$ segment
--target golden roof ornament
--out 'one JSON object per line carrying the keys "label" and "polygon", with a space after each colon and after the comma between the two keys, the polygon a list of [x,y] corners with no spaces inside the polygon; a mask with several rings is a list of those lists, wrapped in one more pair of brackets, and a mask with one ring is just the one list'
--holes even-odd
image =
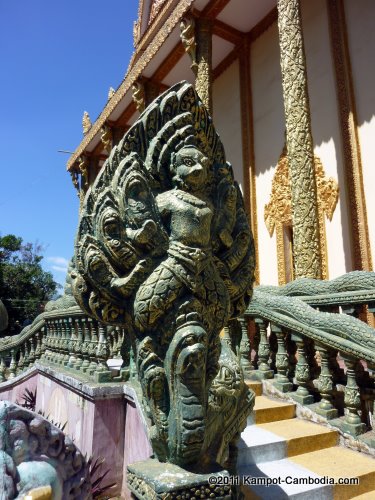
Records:
{"label": "golden roof ornament", "polygon": [[111,128],[106,123],[101,129],[101,141],[105,150],[108,154],[111,152],[112,148],[113,137]]}
{"label": "golden roof ornament", "polygon": [[158,13],[162,6],[165,2],[165,0],[154,0],[152,4],[149,20],[149,24],[151,23]]}
{"label": "golden roof ornament", "polygon": [[144,84],[140,81],[136,81],[132,86],[132,98],[135,104],[137,109],[140,113],[144,111],[145,107],[146,100],[145,95],[145,91]]}
{"label": "golden roof ornament", "polygon": [[196,56],[196,50],[197,46],[195,38],[195,21],[193,16],[187,16],[182,19],[180,23],[180,37],[186,53],[189,55],[192,61],[191,68],[195,75],[197,72],[198,66]]}
{"label": "golden roof ornament", "polygon": [[112,87],[110,87],[108,93],[107,101],[108,99],[108,101],[112,98],[115,93],[115,89]]}
{"label": "golden roof ornament", "polygon": [[89,131],[91,129],[92,125],[90,118],[90,117],[87,111],[84,111],[82,120],[83,134],[86,135]]}

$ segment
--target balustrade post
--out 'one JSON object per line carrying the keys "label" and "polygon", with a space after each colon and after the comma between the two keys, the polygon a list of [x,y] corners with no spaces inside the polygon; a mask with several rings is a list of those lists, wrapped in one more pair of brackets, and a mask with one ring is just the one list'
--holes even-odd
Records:
{"label": "balustrade post", "polygon": [[82,321],[82,330],[83,338],[84,338],[82,347],[81,352],[82,352],[83,360],[81,367],[81,371],[86,373],[89,369],[90,365],[90,358],[91,336],[90,325],[87,318],[83,318]]}
{"label": "balustrade post", "polygon": [[41,357],[44,357],[45,352],[47,348],[47,343],[46,345],[47,339],[47,329],[46,325],[42,327],[40,333],[40,345]]}
{"label": "balustrade post", "polygon": [[272,332],[276,335],[277,343],[276,363],[276,367],[277,373],[273,384],[276,388],[282,392],[289,392],[292,390],[293,386],[292,382],[288,379],[289,363],[289,356],[285,344],[285,340],[286,334],[281,328],[274,324],[272,324],[271,327]]}
{"label": "balustrade post", "polygon": [[5,379],[6,370],[6,366],[5,361],[6,353],[2,352],[1,354],[0,352],[0,382],[4,382],[6,378]]}
{"label": "balustrade post", "polygon": [[80,318],[76,319],[75,324],[77,328],[77,339],[75,345],[74,351],[76,355],[75,360],[74,369],[79,370],[81,369],[83,362],[82,352],[84,339],[83,341],[83,331],[82,320],[83,319]]}
{"label": "balustrade post", "polygon": [[356,380],[356,373],[355,368],[356,364],[356,360],[348,356],[342,355],[347,369],[346,373],[347,377],[347,381],[344,394],[344,402],[347,411],[343,422],[340,427],[346,432],[352,436],[355,437],[365,432],[366,427],[364,423],[362,423],[359,412],[361,406],[360,389]]}
{"label": "balustrade post", "polygon": [[21,373],[24,369],[24,345],[21,345],[19,351],[19,358],[18,363],[17,374]]}
{"label": "balustrade post", "polygon": [[35,361],[37,361],[41,356],[41,341],[40,337],[41,333],[40,331],[38,332],[36,332],[35,337]]}
{"label": "balustrade post", "polygon": [[256,327],[259,332],[260,340],[258,348],[258,369],[256,372],[256,377],[261,380],[264,379],[269,379],[273,378],[274,371],[269,368],[268,362],[270,354],[270,350],[268,341],[267,336],[267,323],[263,319],[255,318]]}
{"label": "balustrade post", "polygon": [[29,359],[29,363],[28,366],[30,367],[34,364],[35,358],[35,351],[34,338],[32,337],[30,337],[28,341],[30,346],[29,354],[28,359]]}
{"label": "balustrade post", "polygon": [[321,360],[321,367],[320,374],[318,378],[318,389],[321,395],[321,400],[319,405],[315,411],[319,414],[323,416],[328,419],[332,419],[337,417],[338,413],[337,409],[333,407],[332,400],[332,394],[334,386],[333,381],[333,376],[329,366],[329,362],[331,354],[329,349],[318,343],[317,347],[320,354]]}
{"label": "balustrade post", "polygon": [[63,349],[63,365],[66,366],[68,365],[70,357],[69,355],[69,351],[70,331],[70,318],[64,318],[63,321],[63,330],[64,334]]}
{"label": "balustrade post", "polygon": [[76,339],[76,334],[75,330],[76,324],[71,317],[67,320],[69,327],[68,343],[67,341],[69,356],[67,364],[67,368],[71,369],[75,367],[76,361],[75,353]]}
{"label": "balustrade post", "polygon": [[105,382],[110,381],[111,377],[111,372],[108,368],[107,364],[107,360],[109,356],[109,349],[107,341],[106,331],[107,327],[101,323],[98,324],[99,334],[99,338],[98,340],[96,354],[98,361],[97,367],[94,373],[94,377],[97,382]]}
{"label": "balustrade post", "polygon": [[298,385],[298,390],[294,393],[290,393],[293,399],[303,405],[313,404],[314,400],[313,396],[309,392],[307,388],[310,380],[310,369],[309,364],[306,357],[305,344],[303,338],[293,333],[291,338],[296,342],[297,348],[297,356],[298,358],[295,373],[295,378]]}
{"label": "balustrade post", "polygon": [[56,321],[57,326],[58,330],[57,349],[57,356],[56,361],[59,365],[63,363],[63,353],[62,353],[64,341],[63,337],[64,333],[62,320],[61,319]]}
{"label": "balustrade post", "polygon": [[90,365],[88,369],[89,374],[93,374],[96,372],[97,366],[97,361],[96,354],[98,342],[98,325],[97,321],[94,321],[90,319],[89,320],[91,335],[91,339],[89,349]]}
{"label": "balustrade post", "polygon": [[9,379],[13,379],[16,375],[17,369],[17,363],[16,359],[17,355],[17,350],[18,349],[14,348],[10,350],[11,355],[11,359],[9,369]]}
{"label": "balustrade post", "polygon": [[248,334],[248,322],[246,318],[242,317],[238,319],[241,329],[240,354],[240,362],[243,372],[245,379],[250,379],[254,371],[254,368],[251,362],[251,346]]}

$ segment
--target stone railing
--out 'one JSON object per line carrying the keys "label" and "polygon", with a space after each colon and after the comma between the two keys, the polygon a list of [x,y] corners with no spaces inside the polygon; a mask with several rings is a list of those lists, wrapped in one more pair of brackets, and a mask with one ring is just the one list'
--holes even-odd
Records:
{"label": "stone railing", "polygon": [[[270,287],[260,286],[255,289],[253,299],[245,314],[245,320],[249,323],[250,339],[250,344],[246,348],[244,339],[241,344],[245,346],[242,355],[244,372],[247,378],[262,380],[269,379],[277,390],[286,394],[302,405],[311,405],[312,411],[325,418],[351,436],[356,437],[367,432],[373,425],[375,391],[373,372],[375,368],[375,329],[354,316],[366,306],[366,318],[372,322],[375,302],[375,273],[353,272],[329,282],[304,279],[295,281],[283,287]],[[375,434],[365,434],[374,448]]]}
{"label": "stone railing", "polygon": [[77,305],[66,309],[59,309],[44,313],[37,317],[31,325],[23,329],[18,335],[2,338],[0,342],[0,382],[13,378],[29,368],[37,361],[50,366],[57,366],[73,372],[82,374],[86,377],[98,382],[103,382],[123,379],[128,373],[128,369],[122,369],[119,374],[109,369],[107,363],[109,359],[117,358],[121,359],[124,331],[123,329],[105,326],[86,316]]}

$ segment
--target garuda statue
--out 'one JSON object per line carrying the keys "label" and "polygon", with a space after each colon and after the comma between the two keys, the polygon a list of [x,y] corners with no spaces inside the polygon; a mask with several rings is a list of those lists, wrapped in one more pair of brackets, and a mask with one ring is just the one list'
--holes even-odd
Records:
{"label": "garuda statue", "polygon": [[227,462],[254,400],[244,383],[237,353],[220,341],[220,332],[229,321],[243,313],[251,296],[254,270],[253,242],[239,186],[234,180],[231,165],[226,162],[223,146],[206,110],[192,86],[183,81],[171,88],[151,103],[111,153],[85,198],[77,235],[75,257],[76,272],[73,276],[73,293],[82,309],[101,322],[110,325],[121,325],[128,333],[136,377],[141,387],[144,407],[150,422],[150,437],[157,459],[184,466],[194,463]]}

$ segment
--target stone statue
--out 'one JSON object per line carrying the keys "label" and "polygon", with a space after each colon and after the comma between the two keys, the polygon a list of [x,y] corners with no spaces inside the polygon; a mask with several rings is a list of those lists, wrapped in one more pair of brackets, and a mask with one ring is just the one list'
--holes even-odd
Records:
{"label": "stone statue", "polygon": [[251,296],[255,264],[252,238],[244,208],[243,198],[210,117],[190,83],[181,82],[157,98],[144,112],[112,152],[85,198],[78,229],[72,287],[77,301],[84,311],[105,324],[121,326],[127,330],[132,350],[134,381],[142,392],[144,409],[150,423],[149,434],[157,459],[186,467],[197,462],[203,467],[217,462],[225,466],[235,463],[235,443],[253,404],[253,398],[244,383],[238,357],[220,338],[220,332],[229,321],[243,314]]}
{"label": "stone statue", "polygon": [[[92,498],[91,493],[91,483],[88,464],[69,437],[42,416],[12,403],[1,401],[0,406],[0,499],[25,498],[26,494],[31,496],[31,491],[42,491],[47,494],[43,498],[61,498],[68,499],[79,498],[83,500]],[[33,498],[42,498],[37,495]]]}

